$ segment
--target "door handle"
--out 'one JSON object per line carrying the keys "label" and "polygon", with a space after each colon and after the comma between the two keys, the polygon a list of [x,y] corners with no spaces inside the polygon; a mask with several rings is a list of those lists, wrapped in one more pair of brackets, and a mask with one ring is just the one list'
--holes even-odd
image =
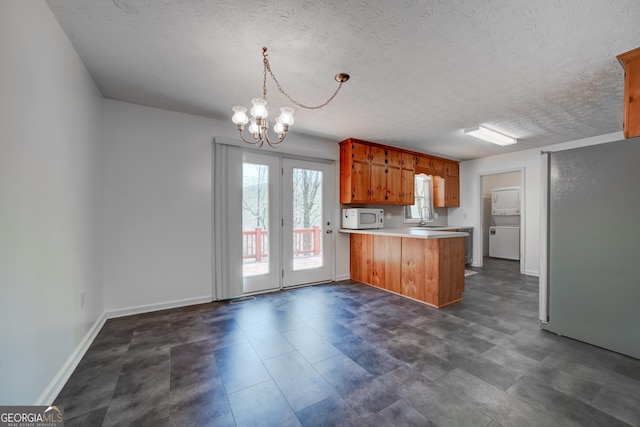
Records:
{"label": "door handle", "polygon": [[332,234],[333,229],[332,231],[332,229],[327,229],[326,232],[326,234]]}

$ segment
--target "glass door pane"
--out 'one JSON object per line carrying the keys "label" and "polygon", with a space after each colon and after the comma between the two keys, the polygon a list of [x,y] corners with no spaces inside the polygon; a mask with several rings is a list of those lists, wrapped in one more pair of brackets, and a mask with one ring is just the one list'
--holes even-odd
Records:
{"label": "glass door pane", "polygon": [[242,223],[243,249],[243,277],[268,274],[270,270],[269,261],[269,182],[269,166],[264,164],[245,163],[243,165]]}
{"label": "glass door pane", "polygon": [[333,271],[332,234],[332,215],[333,165],[324,163],[289,159],[283,159],[283,175],[282,179],[283,199],[282,205],[283,217],[283,287],[331,280]]}
{"label": "glass door pane", "polygon": [[242,201],[242,261],[243,287],[244,293],[261,291],[280,288],[280,230],[278,226],[280,215],[280,182],[278,178],[279,162],[278,157],[245,152],[243,156]]}
{"label": "glass door pane", "polygon": [[323,266],[322,245],[322,221],[323,217],[322,200],[323,175],[322,171],[309,169],[296,168],[292,169],[293,189],[293,203],[292,207],[293,221],[293,271],[317,268]]}

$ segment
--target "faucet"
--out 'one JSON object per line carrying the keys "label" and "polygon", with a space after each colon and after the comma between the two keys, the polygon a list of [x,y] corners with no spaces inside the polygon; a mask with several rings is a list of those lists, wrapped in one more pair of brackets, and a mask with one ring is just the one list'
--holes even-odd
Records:
{"label": "faucet", "polygon": [[[423,227],[427,226],[427,222],[432,220],[431,219],[431,213],[429,208],[427,207],[422,207],[420,210],[420,217],[421,215],[419,226]],[[424,214],[427,213],[427,215]],[[426,216],[427,218],[424,217]]]}

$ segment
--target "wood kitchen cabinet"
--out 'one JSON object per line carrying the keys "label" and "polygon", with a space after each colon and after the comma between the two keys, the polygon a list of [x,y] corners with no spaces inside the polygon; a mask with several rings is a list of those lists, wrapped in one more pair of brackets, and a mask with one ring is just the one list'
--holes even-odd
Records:
{"label": "wood kitchen cabinet", "polygon": [[360,235],[359,238],[350,240],[350,254],[351,252],[350,270],[351,278],[364,283],[373,283],[373,260],[374,236],[369,234],[365,235]]}
{"label": "wood kitchen cabinet", "polygon": [[450,176],[445,178],[444,191],[445,207],[460,207],[459,176]]}
{"label": "wood kitchen cabinet", "polygon": [[415,187],[414,181],[415,173],[415,166],[416,156],[410,153],[401,153],[401,189],[400,198],[403,203],[401,204],[412,205],[415,200],[415,193],[414,195]]}
{"label": "wood kitchen cabinet", "polygon": [[[379,181],[382,185],[379,189],[380,193],[377,199],[389,204],[402,204],[401,194],[402,190],[401,152],[391,149],[385,147],[377,150],[382,151],[384,155],[384,169],[377,170],[374,174],[372,170],[372,178],[379,173]],[[376,166],[375,161],[372,154],[372,168]],[[374,147],[371,148],[373,154]]]}
{"label": "wood kitchen cabinet", "polygon": [[459,175],[459,162],[445,161],[444,164],[445,174],[444,191],[445,207],[460,207]]}
{"label": "wood kitchen cabinet", "polygon": [[340,161],[340,197],[341,203],[368,203],[371,199],[371,187],[370,146],[356,141],[348,140],[341,144]]}
{"label": "wood kitchen cabinet", "polygon": [[375,286],[392,291],[392,292],[401,293],[401,269],[402,265],[401,254],[401,239],[393,237],[374,235],[372,251],[373,252],[372,275],[370,283]]}
{"label": "wood kitchen cabinet", "polygon": [[425,155],[421,155],[423,156],[419,156],[418,163],[416,166],[416,173],[423,173],[428,175],[437,176],[444,176],[444,160],[439,158],[434,157]]}
{"label": "wood kitchen cabinet", "polygon": [[413,164],[409,161],[404,168],[402,151],[383,146],[351,138],[340,143],[341,148],[340,167],[340,200],[341,204],[360,203],[407,205],[414,204],[413,191],[406,193],[403,179],[410,179],[413,184],[413,170],[410,178],[406,171]]}
{"label": "wood kitchen cabinet", "polygon": [[630,51],[616,56],[625,70],[624,91],[624,119],[623,132],[625,138],[630,138],[640,136],[640,47]]}
{"label": "wood kitchen cabinet", "polygon": [[416,173],[424,173],[434,176],[434,193],[440,197],[435,200],[435,207],[459,207],[459,183],[457,162],[365,141],[350,138],[341,142],[340,169],[340,204],[361,203],[403,205],[411,205],[415,202],[414,187],[414,177]]}
{"label": "wood kitchen cabinet", "polygon": [[458,162],[438,158],[426,155],[418,156],[418,161],[415,168],[416,173],[424,173],[433,177],[433,185],[434,207],[460,207],[459,192],[459,166]]}
{"label": "wood kitchen cabinet", "polygon": [[418,300],[439,308],[461,300],[464,289],[464,258],[465,252],[464,237],[426,239],[353,233],[350,237],[351,252],[350,273],[351,279]]}

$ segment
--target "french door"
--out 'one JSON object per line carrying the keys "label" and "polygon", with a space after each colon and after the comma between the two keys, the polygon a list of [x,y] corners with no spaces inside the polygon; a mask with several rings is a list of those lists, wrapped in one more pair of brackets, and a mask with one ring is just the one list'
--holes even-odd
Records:
{"label": "french door", "polygon": [[332,220],[333,168],[331,164],[309,161],[305,161],[245,151],[243,155],[242,212],[242,259],[243,293],[252,293],[311,283],[331,280],[333,267],[332,234]]}
{"label": "french door", "polygon": [[293,286],[330,280],[332,276],[332,214],[333,168],[329,164],[284,158],[283,163],[282,186],[282,199],[283,235],[282,239],[283,267],[283,287]]}
{"label": "french door", "polygon": [[280,253],[281,219],[280,206],[280,161],[278,157],[250,152],[243,152],[242,179],[242,258],[243,294],[280,288],[281,268]]}

